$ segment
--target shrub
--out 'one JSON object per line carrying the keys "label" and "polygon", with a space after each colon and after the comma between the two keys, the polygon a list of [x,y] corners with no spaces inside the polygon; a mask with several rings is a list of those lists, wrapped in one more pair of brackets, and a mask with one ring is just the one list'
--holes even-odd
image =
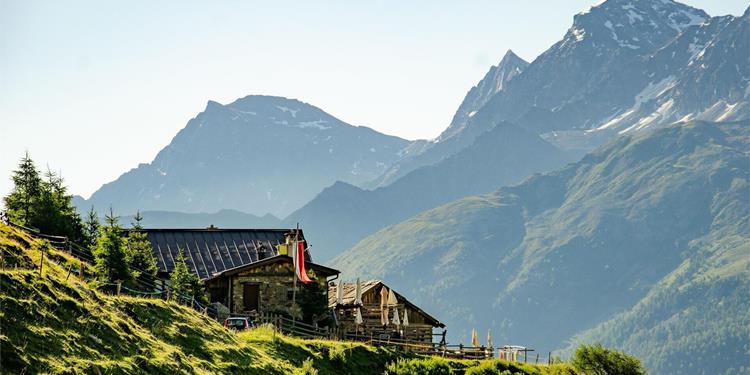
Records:
{"label": "shrub", "polygon": [[604,348],[601,344],[595,344],[593,345],[582,345],[577,348],[571,360],[571,364],[577,369],[589,375],[640,375],[647,374],[639,359],[617,350]]}
{"label": "shrub", "polygon": [[399,360],[396,362],[389,364],[386,369],[385,374],[390,375],[408,375],[412,374],[417,375],[433,375],[454,374],[448,362],[439,358],[431,358],[429,359],[417,359]]}
{"label": "shrub", "polygon": [[307,358],[307,359],[303,361],[302,366],[300,369],[300,374],[307,375],[317,375],[318,373],[317,368],[316,370],[313,366],[313,361],[311,358]]}

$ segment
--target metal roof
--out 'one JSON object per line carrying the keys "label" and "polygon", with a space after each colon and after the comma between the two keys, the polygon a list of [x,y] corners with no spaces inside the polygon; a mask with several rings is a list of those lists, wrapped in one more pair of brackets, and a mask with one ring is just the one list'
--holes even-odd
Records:
{"label": "metal roof", "polygon": [[[249,264],[278,255],[277,245],[285,243],[285,234],[295,231],[292,229],[224,229],[208,228],[206,229],[142,229],[146,233],[156,259],[159,273],[170,273],[174,268],[175,261],[180,251],[184,251],[186,264],[189,270],[202,279],[206,279],[217,273]],[[311,261],[308,250],[305,254],[306,260]],[[304,233],[300,229],[300,240],[304,240]]]}
{"label": "metal roof", "polygon": [[[246,271],[246,270],[278,262],[292,263],[292,259],[290,256],[282,255],[278,255],[245,265],[233,268],[217,273],[210,277],[208,280],[229,276]],[[311,262],[306,261],[305,264],[306,269],[315,271],[326,277],[335,275],[341,273],[338,270]]]}

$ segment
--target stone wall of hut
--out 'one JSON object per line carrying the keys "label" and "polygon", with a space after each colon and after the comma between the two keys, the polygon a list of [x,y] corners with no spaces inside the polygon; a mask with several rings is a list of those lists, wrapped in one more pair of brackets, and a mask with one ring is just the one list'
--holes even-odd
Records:
{"label": "stone wall of hut", "polygon": [[[232,293],[228,296],[212,296],[211,299],[225,303],[231,303],[230,310],[234,313],[252,313],[244,309],[244,284],[257,284],[259,289],[259,297],[257,314],[285,312],[297,318],[301,318],[301,309],[293,302],[292,295],[294,288],[294,272],[292,263],[275,263],[264,266],[251,268],[243,272],[229,276],[225,279],[216,280],[211,282],[207,285],[210,293]],[[327,291],[327,285],[325,277],[315,277],[314,271],[308,269],[308,275],[320,284],[321,290]],[[298,282],[297,292],[303,285]],[[228,287],[231,282],[231,288]]]}

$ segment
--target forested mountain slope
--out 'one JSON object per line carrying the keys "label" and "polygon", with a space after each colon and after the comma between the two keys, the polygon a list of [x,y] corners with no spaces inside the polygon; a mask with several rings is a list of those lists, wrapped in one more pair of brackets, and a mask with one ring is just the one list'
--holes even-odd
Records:
{"label": "forested mountain slope", "polygon": [[[665,374],[691,355],[689,348],[707,348],[719,340],[729,345],[745,342],[741,350],[722,351],[723,361],[694,361],[689,373],[730,371],[745,363],[749,324],[730,324],[731,329],[704,331],[735,319],[746,319],[748,265],[747,246],[750,236],[748,222],[748,134],[746,122],[728,123],[691,122],[621,137],[567,167],[485,195],[469,197],[429,210],[370,236],[331,262],[345,274],[380,278],[411,295],[429,311],[439,311],[456,336],[466,338],[470,328],[492,329],[500,342],[528,345],[544,350],[562,347],[573,335],[615,318],[581,337],[606,339],[614,345],[640,349],[651,368]],[[655,298],[673,289],[668,286],[683,286],[667,298]],[[712,313],[707,323],[700,312]]]}

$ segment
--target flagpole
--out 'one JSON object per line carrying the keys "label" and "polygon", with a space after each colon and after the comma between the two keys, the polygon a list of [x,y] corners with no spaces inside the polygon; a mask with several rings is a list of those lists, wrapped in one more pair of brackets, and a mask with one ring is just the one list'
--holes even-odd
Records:
{"label": "flagpole", "polygon": [[297,264],[299,255],[298,253],[299,249],[298,244],[299,227],[299,223],[297,223],[294,244],[294,248],[293,255],[294,253],[293,262],[293,306],[297,305],[296,304],[296,300],[297,278]]}

